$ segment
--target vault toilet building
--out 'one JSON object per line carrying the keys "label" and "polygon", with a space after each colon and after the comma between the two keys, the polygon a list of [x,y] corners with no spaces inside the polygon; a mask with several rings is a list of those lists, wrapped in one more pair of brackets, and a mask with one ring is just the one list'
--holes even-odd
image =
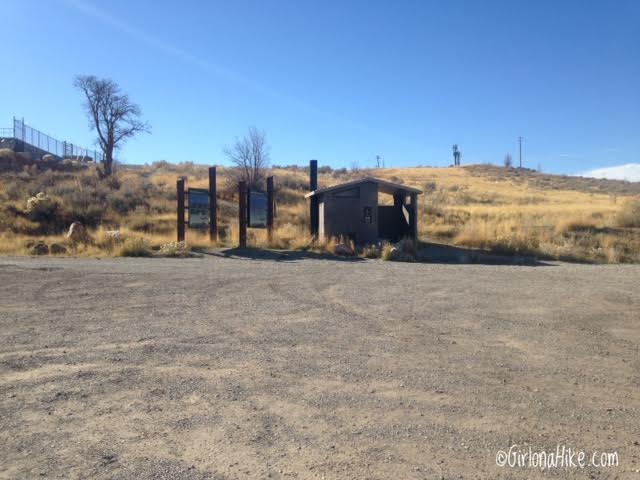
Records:
{"label": "vault toilet building", "polygon": [[[310,160],[310,192],[305,197],[310,199],[310,229],[312,234],[321,240],[341,237],[350,239],[359,244],[373,243],[380,239],[396,241],[403,237],[408,237],[417,240],[417,196],[422,193],[419,189],[371,177],[368,177],[318,190],[317,179],[317,160]],[[393,199],[393,205],[379,205],[379,193],[391,195]]]}

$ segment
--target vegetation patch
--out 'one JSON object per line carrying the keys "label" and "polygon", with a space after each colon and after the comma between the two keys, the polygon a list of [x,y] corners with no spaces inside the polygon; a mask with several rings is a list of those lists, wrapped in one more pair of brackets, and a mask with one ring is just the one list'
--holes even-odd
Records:
{"label": "vegetation patch", "polygon": [[[419,196],[419,239],[500,253],[531,255],[542,258],[592,262],[640,262],[640,184],[538,175],[531,171],[493,167],[380,169],[371,171],[356,171],[321,167],[318,180],[320,188],[368,175],[385,179],[400,178],[406,185],[422,188],[425,194]],[[187,176],[187,187],[207,188],[208,179],[207,167],[188,163],[176,164],[158,162],[142,166],[115,166],[115,173],[103,179],[95,167],[74,171],[42,171],[26,165],[21,171],[0,173],[0,253],[30,255],[23,242],[28,239],[65,244],[64,235],[72,222],[79,222],[88,229],[93,242],[68,248],[69,255],[118,255],[128,252],[149,255],[176,240],[175,185],[177,176]],[[265,229],[249,229],[248,243],[251,247],[336,253],[346,255],[348,251],[365,258],[391,258],[392,245],[369,246],[359,252],[340,239],[317,242],[309,235],[309,206],[304,197],[308,187],[308,169],[300,167],[274,167],[267,173],[275,177],[277,203],[275,228],[271,239]],[[206,232],[188,230],[186,240],[192,250],[236,246],[238,242],[238,197],[232,181],[236,176],[231,169],[219,167],[218,243],[211,243]],[[391,196],[380,195],[380,204],[392,204]],[[142,248],[136,239],[144,239],[147,248]]]}
{"label": "vegetation patch", "polygon": [[135,238],[130,238],[124,241],[122,245],[119,249],[117,255],[123,257],[149,257],[153,256],[153,251],[151,248],[150,244],[146,239],[138,237],[133,237]]}

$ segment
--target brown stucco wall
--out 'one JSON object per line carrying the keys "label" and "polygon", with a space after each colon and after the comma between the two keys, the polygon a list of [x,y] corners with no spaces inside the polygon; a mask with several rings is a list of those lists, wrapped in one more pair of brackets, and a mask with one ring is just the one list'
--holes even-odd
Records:
{"label": "brown stucco wall", "polygon": [[[319,200],[323,204],[320,209],[321,213],[319,221],[319,231],[321,238],[326,239],[343,236],[347,237],[353,236],[357,244],[374,243],[378,237],[378,186],[374,182],[359,184],[360,194],[358,198],[347,198],[339,197],[340,193],[353,187],[333,191],[323,194]],[[372,223],[364,223],[364,207],[371,207]]]}

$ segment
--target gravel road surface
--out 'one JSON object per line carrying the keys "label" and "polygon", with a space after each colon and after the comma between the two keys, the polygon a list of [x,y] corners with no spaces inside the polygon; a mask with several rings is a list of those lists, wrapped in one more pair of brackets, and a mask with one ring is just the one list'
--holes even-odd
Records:
{"label": "gravel road surface", "polygon": [[[312,259],[295,254],[260,258],[207,256],[193,259],[58,259],[0,258],[0,478],[197,479],[343,479],[640,478],[640,266],[600,266],[561,264],[532,266],[420,264]],[[586,452],[588,462],[594,452],[617,452],[618,466],[548,469],[498,467],[496,453],[514,445],[519,452],[555,451],[558,445]]]}

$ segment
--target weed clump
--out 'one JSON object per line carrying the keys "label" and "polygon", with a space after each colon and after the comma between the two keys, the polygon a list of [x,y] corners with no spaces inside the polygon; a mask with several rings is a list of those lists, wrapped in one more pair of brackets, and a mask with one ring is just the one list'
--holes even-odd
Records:
{"label": "weed clump", "polygon": [[125,257],[151,257],[153,253],[149,243],[146,239],[138,237],[130,238],[125,240],[120,248],[118,252],[118,256]]}
{"label": "weed clump", "polygon": [[191,248],[186,242],[182,241],[180,242],[169,242],[162,245],[161,246],[157,254],[162,257],[173,258],[185,258],[191,256]]}

